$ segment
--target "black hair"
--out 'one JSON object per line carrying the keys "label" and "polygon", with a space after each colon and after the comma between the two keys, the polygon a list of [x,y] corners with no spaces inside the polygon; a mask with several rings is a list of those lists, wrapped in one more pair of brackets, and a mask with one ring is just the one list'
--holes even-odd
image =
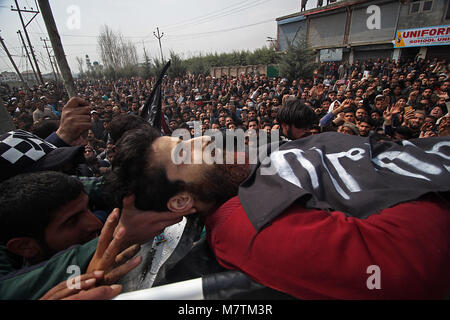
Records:
{"label": "black hair", "polygon": [[123,197],[129,194],[135,194],[135,207],[142,210],[167,211],[167,201],[174,195],[184,190],[185,185],[182,181],[170,182],[167,177],[165,170],[162,166],[152,164],[152,150],[151,146],[156,139],[160,138],[160,133],[154,128],[149,129],[136,129],[126,132],[116,145],[116,151],[112,165],[112,172],[105,177],[105,185],[104,190],[109,192],[115,195],[115,205],[120,208]]}
{"label": "black hair", "polygon": [[359,123],[364,122],[368,124],[372,127],[375,127],[375,123],[371,117],[365,116],[367,117],[363,117],[358,121]]}
{"label": "black hair", "polygon": [[141,117],[131,114],[120,114],[113,118],[110,125],[110,136],[113,142],[117,142],[126,131],[139,128],[147,128],[147,129],[151,128],[151,125]]}
{"label": "black hair", "polygon": [[256,122],[259,126],[260,123],[258,119],[256,118],[250,118],[252,119],[248,119],[247,122],[247,123],[254,122]]}
{"label": "black hair", "polygon": [[312,108],[306,105],[296,98],[287,99],[284,104],[279,110],[277,114],[277,120],[280,124],[284,123],[289,125],[293,125],[299,129],[309,129],[313,123],[315,118],[315,113]]}
{"label": "black hair", "polygon": [[354,113],[355,113],[355,109],[353,107],[350,107],[346,108],[341,112],[346,113],[351,113],[349,112]]}
{"label": "black hair", "polygon": [[52,214],[67,203],[79,197],[84,190],[82,183],[78,180],[63,173],[52,171],[43,171],[34,173],[21,174],[4,181],[0,185],[0,242],[5,244],[11,239],[17,237],[28,237],[33,238],[43,243],[45,231],[52,218]]}
{"label": "black hair", "polygon": [[409,127],[401,126],[402,127],[397,127],[394,132],[400,135],[405,139],[408,140],[413,138],[414,134],[414,132]]}

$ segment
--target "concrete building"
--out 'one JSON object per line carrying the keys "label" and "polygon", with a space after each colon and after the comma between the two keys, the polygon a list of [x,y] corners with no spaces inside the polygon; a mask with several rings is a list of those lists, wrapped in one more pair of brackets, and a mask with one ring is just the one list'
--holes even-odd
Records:
{"label": "concrete building", "polygon": [[18,75],[14,72],[9,72],[5,71],[0,74],[0,82],[13,82],[20,81],[20,79]]}
{"label": "concrete building", "polygon": [[306,41],[317,53],[318,61],[347,61],[351,63],[357,59],[364,60],[370,58],[413,58],[419,55],[424,58],[444,57],[450,60],[450,0],[344,0],[329,5],[277,18],[277,44],[280,51],[286,50],[289,45],[301,41]]}

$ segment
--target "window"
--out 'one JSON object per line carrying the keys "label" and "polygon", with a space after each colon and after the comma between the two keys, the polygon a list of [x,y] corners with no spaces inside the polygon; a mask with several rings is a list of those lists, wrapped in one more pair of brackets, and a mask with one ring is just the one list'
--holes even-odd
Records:
{"label": "window", "polygon": [[450,3],[449,1],[446,15],[446,19],[449,20],[450,18]]}
{"label": "window", "polygon": [[410,5],[410,14],[415,14],[423,12],[427,12],[432,11],[433,5],[433,0],[422,0],[418,1],[412,1]]}
{"label": "window", "polygon": [[421,11],[431,11],[432,9],[433,1],[425,1],[423,4],[423,10]]}
{"label": "window", "polygon": [[418,13],[420,10],[420,3],[421,5],[420,1],[414,1],[416,2],[412,2],[411,5],[410,10],[410,14]]}

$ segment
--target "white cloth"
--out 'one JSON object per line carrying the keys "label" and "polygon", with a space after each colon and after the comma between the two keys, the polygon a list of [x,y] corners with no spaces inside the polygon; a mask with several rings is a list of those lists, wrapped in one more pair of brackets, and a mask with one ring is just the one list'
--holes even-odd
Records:
{"label": "white cloth", "polygon": [[[156,238],[142,245],[138,255],[142,256],[142,263],[123,277],[120,281],[123,287],[122,293],[150,288],[151,288],[160,268],[171,255],[177,246],[181,237],[187,221],[184,217],[182,221],[174,225],[167,227],[164,231],[164,236],[166,240],[164,242],[158,243]],[[152,260],[152,249],[154,249],[154,255]]]}

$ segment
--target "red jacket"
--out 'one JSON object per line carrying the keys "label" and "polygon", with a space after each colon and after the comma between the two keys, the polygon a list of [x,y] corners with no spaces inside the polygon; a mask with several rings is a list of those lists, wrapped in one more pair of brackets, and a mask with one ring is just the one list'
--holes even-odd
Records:
{"label": "red jacket", "polygon": [[[300,299],[437,299],[446,297],[450,292],[450,208],[437,200],[427,199],[400,204],[364,219],[347,218],[343,213],[306,209],[296,203],[258,233],[250,222],[237,196],[227,202],[214,213],[205,219],[209,243],[220,264],[227,268],[240,270],[256,281],[274,289],[287,293]],[[379,280],[380,289],[372,287]]]}

